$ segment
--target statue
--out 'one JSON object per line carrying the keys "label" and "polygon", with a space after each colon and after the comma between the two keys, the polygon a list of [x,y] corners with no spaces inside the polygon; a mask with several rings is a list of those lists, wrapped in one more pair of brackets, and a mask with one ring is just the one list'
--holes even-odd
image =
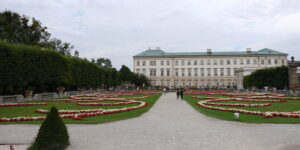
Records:
{"label": "statue", "polygon": [[295,61],[295,57],[293,56],[291,56],[291,62],[294,62]]}

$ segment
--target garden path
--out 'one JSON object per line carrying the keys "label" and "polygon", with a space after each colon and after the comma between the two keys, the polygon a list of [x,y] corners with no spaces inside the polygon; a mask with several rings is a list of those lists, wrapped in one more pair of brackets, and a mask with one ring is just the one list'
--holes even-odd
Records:
{"label": "garden path", "polygon": [[[130,150],[197,150],[201,149],[218,150],[253,150],[264,150],[268,149],[275,150],[287,150],[300,149],[300,124],[251,124],[227,121],[220,120],[208,117],[196,111],[188,104],[184,101],[175,99],[175,93],[167,93],[161,97],[159,101],[146,113],[140,117],[121,121],[92,125],[68,125],[68,129],[71,137],[71,145],[67,150],[117,150],[121,149]],[[0,143],[30,143],[36,135],[39,126],[35,125],[0,125]]]}

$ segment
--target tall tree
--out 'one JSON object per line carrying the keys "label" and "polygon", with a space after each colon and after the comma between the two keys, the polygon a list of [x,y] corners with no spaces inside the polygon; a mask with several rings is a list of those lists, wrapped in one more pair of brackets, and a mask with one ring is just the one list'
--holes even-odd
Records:
{"label": "tall tree", "polygon": [[110,59],[106,58],[99,58],[96,60],[96,64],[101,67],[110,68],[112,68],[112,65]]}
{"label": "tall tree", "polygon": [[51,38],[51,34],[47,31],[47,27],[42,26],[41,22],[40,21],[35,19],[36,18],[30,18],[24,15],[21,16],[20,14],[10,11],[3,11],[5,12],[0,12],[0,40],[11,43],[13,43],[31,45],[42,47],[48,49],[52,49],[56,50],[63,55],[66,55],[71,56],[71,50],[74,49],[74,46],[67,42],[63,42],[59,39],[55,38]]}
{"label": "tall tree", "polygon": [[1,13],[0,14],[0,40],[12,43],[22,44],[33,45],[42,45],[47,42],[50,38],[51,34],[47,31],[47,27],[43,27],[40,22],[34,18],[30,18],[23,15],[24,16],[22,16],[17,13],[10,11],[5,11]]}

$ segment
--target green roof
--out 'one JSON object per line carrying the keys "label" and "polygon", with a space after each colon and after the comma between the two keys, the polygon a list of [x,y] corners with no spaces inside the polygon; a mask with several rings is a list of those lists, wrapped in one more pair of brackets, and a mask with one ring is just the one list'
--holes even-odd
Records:
{"label": "green roof", "polygon": [[134,56],[135,57],[146,57],[151,56],[149,57],[160,56],[231,56],[248,55],[286,55],[288,54],[284,53],[270,49],[266,48],[256,51],[246,52],[247,51],[225,52],[210,52],[212,53],[204,52],[185,52],[167,53],[161,50],[147,50],[141,53]]}

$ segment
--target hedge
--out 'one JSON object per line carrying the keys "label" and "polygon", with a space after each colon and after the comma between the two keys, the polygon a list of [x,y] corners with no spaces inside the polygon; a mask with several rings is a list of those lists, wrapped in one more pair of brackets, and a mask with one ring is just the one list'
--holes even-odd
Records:
{"label": "hedge", "polygon": [[288,67],[284,66],[280,66],[282,67],[275,67],[263,69],[256,70],[256,71],[247,76],[245,76],[243,81],[244,87],[252,87],[263,88],[266,86],[271,87],[275,87],[278,89],[284,89],[288,87],[289,80],[288,77]]}
{"label": "hedge", "polygon": [[26,89],[30,89],[36,92],[49,92],[56,91],[56,87],[62,86],[69,90],[76,90],[79,88],[91,88],[115,86],[121,84],[120,78],[120,74],[115,68],[104,68],[100,67],[95,64],[84,59],[68,56],[61,55],[56,50],[46,50],[39,47],[24,45],[5,43],[7,42],[0,42],[0,95],[11,94],[22,94]]}

